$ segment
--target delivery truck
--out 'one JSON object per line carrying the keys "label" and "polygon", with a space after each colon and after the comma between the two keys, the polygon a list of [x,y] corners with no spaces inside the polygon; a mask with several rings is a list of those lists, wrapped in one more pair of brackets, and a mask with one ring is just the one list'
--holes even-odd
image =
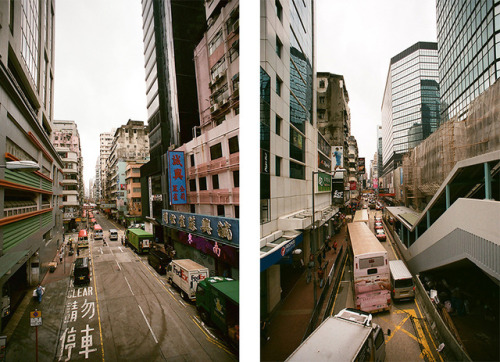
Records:
{"label": "delivery truck", "polygon": [[149,252],[149,249],[154,239],[154,235],[145,231],[141,229],[135,229],[131,228],[127,229],[125,234],[126,244],[131,246],[136,252],[140,254]]}
{"label": "delivery truck", "polygon": [[180,289],[181,295],[184,299],[195,300],[196,298],[196,290],[199,282],[209,277],[209,271],[207,267],[201,265],[190,259],[181,259],[177,260],[173,260],[168,266],[167,271],[167,279],[170,284]]}
{"label": "delivery truck", "polygon": [[[385,361],[385,348],[384,333],[380,326],[372,322],[372,315],[357,309],[345,308],[336,315],[325,319],[319,327],[288,357],[287,361]],[[390,329],[388,332],[390,336]]]}
{"label": "delivery truck", "polygon": [[229,341],[235,348],[239,348],[239,282],[230,278],[218,277],[211,277],[199,282],[196,293],[196,307],[203,321],[208,324],[216,327]]}

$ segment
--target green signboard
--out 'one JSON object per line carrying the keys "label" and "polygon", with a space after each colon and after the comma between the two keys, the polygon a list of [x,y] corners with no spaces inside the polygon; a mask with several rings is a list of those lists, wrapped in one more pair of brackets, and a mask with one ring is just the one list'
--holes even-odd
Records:
{"label": "green signboard", "polygon": [[319,174],[318,172],[318,185],[317,183],[318,188],[318,192],[331,192],[331,183],[332,185],[331,176],[330,174],[320,172]]}

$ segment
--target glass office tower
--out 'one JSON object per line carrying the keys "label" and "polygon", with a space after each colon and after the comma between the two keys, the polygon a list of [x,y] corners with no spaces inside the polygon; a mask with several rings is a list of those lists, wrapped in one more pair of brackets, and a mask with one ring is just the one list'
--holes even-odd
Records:
{"label": "glass office tower", "polygon": [[412,149],[436,130],[439,122],[439,94],[437,44],[432,42],[418,42],[391,59],[383,101],[382,110],[382,127],[383,137],[382,148],[383,176],[400,165],[403,154]]}
{"label": "glass office tower", "polygon": [[441,93],[441,123],[457,115],[461,119],[465,118],[468,104],[491,85],[500,77],[500,0],[472,0],[468,1],[448,0],[437,0],[437,34],[439,54],[439,70]]}

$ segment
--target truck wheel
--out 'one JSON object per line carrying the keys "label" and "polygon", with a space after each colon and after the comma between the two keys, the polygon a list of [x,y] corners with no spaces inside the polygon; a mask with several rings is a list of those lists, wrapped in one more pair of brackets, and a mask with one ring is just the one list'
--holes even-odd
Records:
{"label": "truck wheel", "polygon": [[169,277],[168,282],[171,286],[172,284],[172,279],[170,278]]}
{"label": "truck wheel", "polygon": [[187,294],[183,291],[181,291],[181,297],[185,300],[187,300]]}
{"label": "truck wheel", "polygon": [[208,313],[203,309],[199,310],[200,316],[203,322],[208,325],[209,323]]}

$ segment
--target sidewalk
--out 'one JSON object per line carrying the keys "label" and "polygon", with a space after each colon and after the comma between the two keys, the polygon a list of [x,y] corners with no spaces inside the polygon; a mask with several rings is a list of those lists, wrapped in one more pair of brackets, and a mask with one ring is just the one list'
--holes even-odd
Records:
{"label": "sidewalk", "polygon": [[[39,361],[54,361],[56,355],[56,351],[60,329],[63,320],[64,312],[64,305],[66,298],[72,264],[76,257],[76,251],[73,256],[68,256],[68,251],[67,249],[61,265],[58,256],[54,259],[58,264],[56,269],[53,273],[47,272],[41,284],[45,289],[41,304],[32,295],[33,291],[36,287],[30,287],[26,292],[24,299],[16,310],[3,332],[7,336],[6,357],[6,361],[36,361],[36,329],[38,329],[38,351]],[[30,313],[36,309],[42,313],[42,326],[36,327],[30,327]],[[76,240],[76,234],[66,234],[66,241],[70,236]]]}
{"label": "sidewalk", "polygon": [[[270,320],[268,335],[271,338],[263,345],[261,345],[261,361],[284,361],[300,344],[308,327],[313,312],[314,296],[314,282],[306,283],[306,278],[307,268],[304,271],[288,295],[281,303],[276,310]],[[339,233],[334,235],[330,246],[333,246],[333,240],[338,243],[337,252],[343,245],[345,251],[345,226],[342,226]],[[332,250],[326,253],[326,257],[323,262],[328,261],[328,265],[324,278],[328,278],[328,272],[333,264],[337,256],[334,252],[332,247]],[[320,309],[319,320],[322,318],[331,291],[329,291]],[[319,282],[316,278],[317,286],[317,298],[319,301],[323,288],[319,288]],[[340,268],[336,268],[336,273],[338,273]]]}

